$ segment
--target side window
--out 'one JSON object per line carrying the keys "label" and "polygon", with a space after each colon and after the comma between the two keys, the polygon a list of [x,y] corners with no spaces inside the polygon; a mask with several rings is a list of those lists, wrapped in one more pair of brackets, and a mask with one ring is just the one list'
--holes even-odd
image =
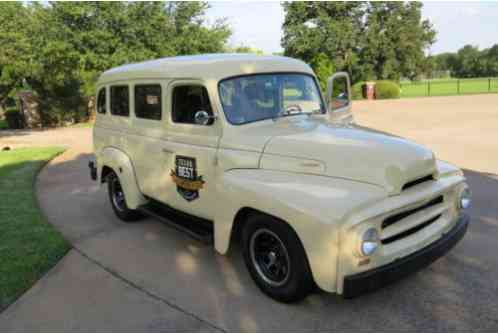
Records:
{"label": "side window", "polygon": [[105,114],[106,112],[106,88],[104,87],[99,90],[97,100],[97,112],[101,114]]}
{"label": "side window", "polygon": [[209,115],[213,115],[211,106],[206,88],[199,85],[186,85],[184,86],[178,86],[174,87],[172,99],[172,118],[173,122],[178,123],[196,124],[195,121],[195,113],[199,111],[206,111]]}
{"label": "side window", "polygon": [[111,86],[111,114],[119,116],[129,116],[129,90],[128,86]]}
{"label": "side window", "polygon": [[135,98],[135,117],[140,118],[155,120],[161,120],[161,85],[136,85],[134,90]]}

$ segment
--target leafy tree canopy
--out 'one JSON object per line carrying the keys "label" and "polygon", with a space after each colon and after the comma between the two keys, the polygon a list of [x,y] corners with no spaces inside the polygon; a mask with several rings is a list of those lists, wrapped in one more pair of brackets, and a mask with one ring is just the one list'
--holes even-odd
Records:
{"label": "leafy tree canopy", "polygon": [[[211,25],[206,24],[204,14],[208,6],[205,2],[82,2],[75,3],[58,2],[49,2],[48,4],[30,3],[0,3],[0,46],[0,98],[6,96],[17,87],[24,86],[33,89],[40,98],[43,111],[47,114],[46,122],[60,122],[66,112],[70,112],[73,118],[80,113],[82,102],[94,94],[94,85],[99,74],[108,69],[122,64],[175,55],[207,53],[224,51],[227,40],[231,33],[224,21],[218,21]],[[54,112],[55,108],[61,112]]]}
{"label": "leafy tree canopy", "polygon": [[285,2],[284,7],[286,15],[284,25],[284,35],[282,42],[286,55],[297,57],[309,62],[318,54],[322,54],[329,58],[335,69],[349,72],[354,81],[370,79],[392,79],[397,80],[401,77],[415,77],[422,71],[425,59],[424,50],[435,41],[435,32],[429,22],[421,19],[421,3],[389,2]]}
{"label": "leafy tree canopy", "polygon": [[362,18],[366,8],[365,3],[357,2],[284,2],[285,19],[283,29],[284,34],[282,40],[284,55],[299,58],[309,63],[318,64],[317,57],[328,57],[336,70],[347,70],[350,74],[358,63],[359,47],[361,43]]}
{"label": "leafy tree canopy", "polygon": [[252,54],[263,55],[264,53],[262,50],[254,48],[244,45],[240,45],[236,47],[230,47],[225,50],[230,53],[245,53]]}
{"label": "leafy tree canopy", "polygon": [[498,76],[498,44],[494,44],[491,48],[480,50],[476,46],[466,45],[460,49],[455,53],[443,53],[429,57],[429,58],[433,63],[432,73],[428,76],[432,76],[432,74],[444,71],[448,71],[452,76],[460,78],[487,77],[494,77]]}

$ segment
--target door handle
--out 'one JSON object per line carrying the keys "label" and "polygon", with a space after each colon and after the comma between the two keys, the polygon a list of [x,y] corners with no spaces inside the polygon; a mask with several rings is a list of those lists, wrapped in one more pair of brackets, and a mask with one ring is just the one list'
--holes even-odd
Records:
{"label": "door handle", "polygon": [[174,152],[168,149],[164,148],[162,148],[162,152],[165,153],[169,154],[173,154]]}

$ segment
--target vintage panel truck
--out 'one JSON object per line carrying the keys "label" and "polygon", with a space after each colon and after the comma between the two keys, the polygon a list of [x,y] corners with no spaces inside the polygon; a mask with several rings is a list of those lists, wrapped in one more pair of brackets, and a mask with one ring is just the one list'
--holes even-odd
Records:
{"label": "vintage panel truck", "polygon": [[289,303],[304,298],[314,287],[352,297],[386,284],[427,265],[453,247],[465,234],[469,220],[465,210],[471,203],[470,193],[461,170],[436,158],[430,150],[405,139],[356,125],[351,114],[350,83],[346,73],[338,73],[330,78],[324,100],[312,68],[301,61],[287,57],[225,54],[167,58],[117,67],[102,74],[97,84],[97,115],[94,131],[95,162],[89,163],[94,180],[107,184],[111,206],[120,220],[129,221],[151,215],[203,241],[212,242],[219,253],[226,253],[234,240],[239,240],[249,273],[262,291],[276,300]]}

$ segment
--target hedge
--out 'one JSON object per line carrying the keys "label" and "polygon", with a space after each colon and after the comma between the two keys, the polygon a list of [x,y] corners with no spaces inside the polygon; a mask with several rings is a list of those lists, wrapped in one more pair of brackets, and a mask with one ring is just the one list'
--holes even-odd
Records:
{"label": "hedge", "polygon": [[362,87],[365,83],[363,80],[352,85],[351,89],[352,91],[352,99],[355,100],[359,100],[364,99],[363,94],[363,89]]}
{"label": "hedge", "polygon": [[390,81],[386,81],[385,80],[381,81],[377,81],[375,87],[375,93],[376,99],[396,99],[400,97],[400,89],[399,85],[394,82]]}
{"label": "hedge", "polygon": [[[385,80],[375,81],[375,99],[394,99],[400,97],[400,89],[397,83],[392,81]],[[360,100],[364,99],[363,94],[363,85],[367,82],[361,81],[352,85],[352,100]]]}

